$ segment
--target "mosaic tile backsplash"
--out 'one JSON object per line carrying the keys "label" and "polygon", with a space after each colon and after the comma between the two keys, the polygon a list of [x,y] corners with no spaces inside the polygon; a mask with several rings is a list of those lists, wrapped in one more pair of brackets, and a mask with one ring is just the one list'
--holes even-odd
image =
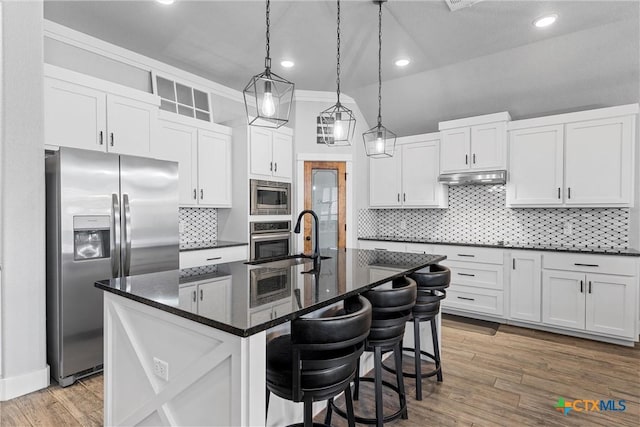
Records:
{"label": "mosaic tile backsplash", "polygon": [[[628,248],[629,241],[630,211],[626,208],[540,208],[510,209],[505,206],[506,194],[505,185],[476,185],[472,186],[450,186],[449,191],[449,209],[363,209],[358,212],[358,237],[388,236],[429,239],[427,240],[469,243],[494,244],[500,241],[510,244],[537,245],[573,245],[579,247],[603,247]],[[563,234],[567,223],[571,226],[571,235]]]}
{"label": "mosaic tile backsplash", "polygon": [[179,221],[183,224],[184,228],[180,235],[180,244],[217,241],[217,209],[213,208],[179,208]]}

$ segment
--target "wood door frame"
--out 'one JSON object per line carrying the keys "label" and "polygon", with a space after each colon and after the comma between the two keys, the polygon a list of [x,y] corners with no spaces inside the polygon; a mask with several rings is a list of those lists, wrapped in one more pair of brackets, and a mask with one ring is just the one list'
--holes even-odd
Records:
{"label": "wood door frame", "polygon": [[[346,185],[347,169],[347,165],[345,161],[304,161],[304,209],[311,209],[312,180],[311,173],[313,169],[338,170],[338,248],[346,248],[346,231],[346,195],[347,189]],[[310,233],[312,224],[310,216],[306,216],[304,226],[306,237]],[[311,241],[305,239],[303,241],[305,253],[312,250],[311,245]]]}

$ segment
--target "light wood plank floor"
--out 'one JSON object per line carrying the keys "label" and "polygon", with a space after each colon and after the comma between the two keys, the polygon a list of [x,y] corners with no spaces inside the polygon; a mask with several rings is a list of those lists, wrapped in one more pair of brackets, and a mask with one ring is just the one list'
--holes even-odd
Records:
{"label": "light wood plank floor", "polygon": [[[446,324],[443,328],[443,353],[444,383],[436,383],[434,377],[424,381],[424,399],[420,402],[415,401],[415,383],[409,379],[405,380],[409,397],[409,420],[396,420],[392,425],[400,427],[465,425],[472,426],[517,426],[528,425],[573,426],[603,425],[614,426],[640,426],[640,346],[629,348],[503,325],[493,337],[484,333],[480,329],[451,327]],[[65,389],[55,386],[9,401],[0,403],[0,426],[56,426],[77,425],[90,426],[102,424],[102,376],[93,376]],[[626,412],[571,412],[565,416],[553,408],[560,396],[567,400],[582,399],[626,399]],[[356,403],[363,410],[371,410],[372,394],[368,384],[361,382],[361,401]],[[345,426],[347,422],[334,415],[332,423],[336,426]],[[390,394],[385,400],[389,411],[393,409],[394,398]],[[405,362],[409,367],[413,360],[406,358]]]}

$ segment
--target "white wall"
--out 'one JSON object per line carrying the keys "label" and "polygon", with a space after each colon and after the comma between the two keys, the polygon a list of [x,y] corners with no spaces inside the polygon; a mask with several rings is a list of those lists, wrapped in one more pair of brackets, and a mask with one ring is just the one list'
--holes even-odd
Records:
{"label": "white wall", "polygon": [[45,306],[45,201],[43,127],[43,6],[41,1],[0,3],[0,26],[2,43],[0,81],[2,93],[0,100],[0,262],[2,266],[2,278],[0,292],[0,353],[1,359],[0,400],[6,400],[47,386],[49,377],[46,361]]}

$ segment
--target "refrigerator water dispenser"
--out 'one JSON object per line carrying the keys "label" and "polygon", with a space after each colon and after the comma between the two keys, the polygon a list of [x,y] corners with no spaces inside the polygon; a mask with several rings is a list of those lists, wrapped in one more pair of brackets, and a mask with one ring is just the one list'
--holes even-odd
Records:
{"label": "refrigerator water dispenser", "polygon": [[105,215],[103,216],[74,216],[73,220],[74,238],[74,260],[79,261],[106,258],[110,258],[110,216]]}

